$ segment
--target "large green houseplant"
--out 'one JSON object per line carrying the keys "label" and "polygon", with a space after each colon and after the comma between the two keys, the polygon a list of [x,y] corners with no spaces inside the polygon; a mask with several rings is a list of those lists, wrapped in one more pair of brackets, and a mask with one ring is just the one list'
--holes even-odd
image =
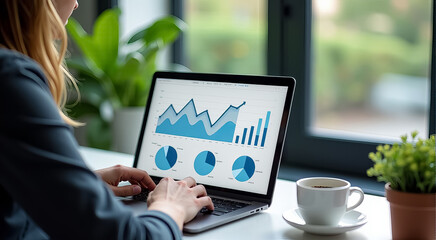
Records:
{"label": "large green houseplant", "polygon": [[390,202],[392,234],[393,239],[436,239],[435,211],[436,197],[436,176],[435,135],[430,136],[428,139],[417,139],[418,132],[411,133],[412,138],[409,142],[407,134],[401,137],[402,141],[400,144],[386,145],[381,145],[377,147],[377,151],[369,154],[369,158],[374,162],[374,166],[367,171],[368,176],[376,176],[378,180],[386,182],[385,188],[386,192],[386,198]]}
{"label": "large green houseplant", "polygon": [[159,51],[175,41],[185,27],[184,22],[172,16],[162,18],[133,34],[128,40],[120,39],[119,18],[121,13],[120,9],[110,9],[103,12],[97,19],[93,28],[93,34],[86,33],[80,24],[74,19],[70,19],[66,27],[71,38],[82,52],[82,58],[71,59],[67,62],[70,69],[72,69],[79,81],[79,87],[81,95],[79,102],[71,106],[71,115],[76,118],[85,118],[87,125],[87,145],[94,147],[109,149],[111,145],[111,124],[114,110],[125,107],[144,106],[146,103],[152,76],[156,69],[156,58]]}

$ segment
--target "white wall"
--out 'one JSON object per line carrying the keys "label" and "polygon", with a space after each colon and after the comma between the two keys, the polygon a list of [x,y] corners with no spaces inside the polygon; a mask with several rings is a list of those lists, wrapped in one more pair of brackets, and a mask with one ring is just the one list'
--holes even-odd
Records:
{"label": "white wall", "polygon": [[119,6],[122,11],[121,22],[121,36],[124,38],[129,36],[135,31],[142,27],[146,26],[150,24],[155,20],[165,15],[169,14],[169,5],[168,0],[119,0]]}

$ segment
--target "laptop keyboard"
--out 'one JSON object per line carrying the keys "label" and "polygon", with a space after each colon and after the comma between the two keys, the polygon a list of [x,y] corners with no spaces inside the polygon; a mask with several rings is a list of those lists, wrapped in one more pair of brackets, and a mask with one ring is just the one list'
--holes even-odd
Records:
{"label": "laptop keyboard", "polygon": [[200,210],[201,213],[206,214],[210,214],[218,216],[240,209],[249,205],[249,204],[241,202],[239,202],[231,200],[223,199],[215,197],[211,197],[212,201],[214,205],[214,210],[212,211],[204,207]]}
{"label": "laptop keyboard", "polygon": [[138,194],[133,196],[133,198],[134,200],[147,202],[147,199],[150,191],[148,189],[144,188],[143,188],[141,192],[141,193]]}
{"label": "laptop keyboard", "polygon": [[[206,214],[210,214],[218,216],[240,209],[249,205],[248,203],[239,202],[231,200],[223,199],[215,197],[211,197],[214,206],[214,210],[212,211],[204,207],[200,210],[200,213]],[[147,189],[142,189],[142,193],[133,196],[133,199],[146,202],[150,191]]]}

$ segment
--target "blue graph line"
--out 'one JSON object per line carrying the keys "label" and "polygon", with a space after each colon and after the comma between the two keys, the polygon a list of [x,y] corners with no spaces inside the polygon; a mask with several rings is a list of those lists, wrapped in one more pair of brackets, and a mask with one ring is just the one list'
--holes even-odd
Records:
{"label": "blue graph line", "polygon": [[177,113],[172,104],[166,109],[162,115],[160,115],[157,124],[156,133],[160,133],[181,136],[228,142],[232,142],[235,130],[239,109],[247,102],[244,102],[237,107],[230,105],[218,119],[212,125],[209,114],[207,109],[199,114],[198,115],[193,98]]}

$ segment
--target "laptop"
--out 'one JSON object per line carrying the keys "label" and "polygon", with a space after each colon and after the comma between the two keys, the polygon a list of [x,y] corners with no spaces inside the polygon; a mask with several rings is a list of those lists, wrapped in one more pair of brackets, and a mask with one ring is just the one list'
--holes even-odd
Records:
{"label": "laptop", "polygon": [[[285,136],[296,81],[292,77],[258,76],[173,72],[156,72],[153,78],[134,160],[134,167],[144,170],[157,182],[165,176],[180,180],[191,175],[199,184],[203,184],[213,200],[215,208],[213,212],[202,209],[195,218],[184,226],[184,232],[198,233],[259,212],[268,208],[271,204],[283,148]],[[144,212],[145,202],[135,200],[123,201],[138,213]]]}

